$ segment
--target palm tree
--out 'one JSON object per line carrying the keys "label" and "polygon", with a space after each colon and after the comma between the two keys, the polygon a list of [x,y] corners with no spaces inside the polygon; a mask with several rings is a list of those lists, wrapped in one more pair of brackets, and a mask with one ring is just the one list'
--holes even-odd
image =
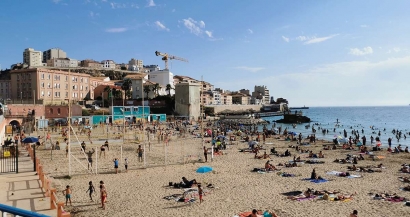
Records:
{"label": "palm tree", "polygon": [[155,83],[152,87],[152,91],[154,92],[157,97],[159,94],[160,85],[157,83]]}
{"label": "palm tree", "polygon": [[127,99],[127,97],[129,98],[131,91],[132,85],[132,81],[130,79],[126,79],[123,81],[122,88],[121,86],[122,90],[126,91],[125,92],[125,96]]}
{"label": "palm tree", "polygon": [[143,90],[147,95],[147,97],[146,97],[148,100],[148,95],[151,90],[150,86],[147,85],[146,87],[145,85]]}
{"label": "palm tree", "polygon": [[172,88],[171,84],[167,84],[166,87],[166,91],[168,91],[168,95],[170,96],[170,94],[171,96],[170,91],[173,89],[175,88]]}

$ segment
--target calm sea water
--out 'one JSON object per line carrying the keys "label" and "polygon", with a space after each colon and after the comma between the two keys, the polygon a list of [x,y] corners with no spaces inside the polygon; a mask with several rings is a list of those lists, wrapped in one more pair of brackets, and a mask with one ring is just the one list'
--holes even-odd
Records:
{"label": "calm sea water", "polygon": [[[388,145],[387,141],[389,137],[391,137],[393,146],[400,144],[410,146],[410,135],[407,133],[410,132],[410,106],[399,106],[395,107],[311,107],[310,109],[302,110],[303,114],[312,120],[311,125],[312,127],[314,123],[318,123],[320,127],[329,130],[329,134],[325,135],[322,134],[321,130],[316,131],[316,136],[321,139],[325,139],[329,140],[334,139],[335,135],[343,135],[343,128],[348,132],[348,137],[352,135],[351,133],[352,129],[359,130],[360,136],[361,138],[363,136],[360,130],[364,129],[364,134],[366,137],[369,144],[371,135],[375,138],[380,129],[381,133],[380,138],[384,147]],[[284,124],[276,124],[279,126],[288,127],[289,130],[297,133],[301,133],[305,137],[312,132],[311,128],[305,129],[306,122],[305,124],[298,124],[294,130],[292,125]],[[401,138],[399,143],[392,132],[393,129],[398,129],[407,134],[407,139]],[[280,119],[282,117],[268,117],[263,119],[271,122],[270,128],[273,123],[272,121]],[[338,118],[340,127],[335,127]],[[336,128],[336,133],[332,132],[334,128]],[[370,126],[375,126],[373,131]],[[318,129],[318,125],[314,127]]]}

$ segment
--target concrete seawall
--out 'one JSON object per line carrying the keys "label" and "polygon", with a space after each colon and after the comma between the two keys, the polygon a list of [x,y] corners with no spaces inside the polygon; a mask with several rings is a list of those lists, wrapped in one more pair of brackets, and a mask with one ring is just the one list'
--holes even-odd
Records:
{"label": "concrete seawall", "polygon": [[214,108],[214,112],[217,113],[218,113],[225,110],[239,111],[244,110],[252,109],[258,112],[259,112],[262,106],[260,105],[205,105],[205,107],[210,107]]}

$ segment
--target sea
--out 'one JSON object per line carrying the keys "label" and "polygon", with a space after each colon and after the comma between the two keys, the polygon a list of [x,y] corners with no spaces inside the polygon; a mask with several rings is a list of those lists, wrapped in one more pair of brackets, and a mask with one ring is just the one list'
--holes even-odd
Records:
{"label": "sea", "polygon": [[[300,110],[303,114],[311,119],[310,128],[306,129],[305,127],[309,123],[296,124],[296,129],[290,124],[275,123],[277,127],[282,126],[282,130],[287,127],[289,131],[299,134],[300,132],[305,138],[312,133],[312,126],[314,126],[316,130],[315,134],[317,138],[331,141],[336,137],[343,136],[344,128],[353,139],[352,130],[359,130],[360,138],[364,135],[367,139],[367,144],[369,144],[371,135],[375,138],[378,136],[379,130],[381,134],[380,138],[383,147],[388,147],[388,142],[387,141],[389,137],[392,138],[392,147],[396,146],[400,144],[403,146],[410,146],[410,106],[376,106],[374,107],[312,107]],[[274,121],[283,118],[280,116],[268,117],[262,119],[270,122],[267,129],[271,129]],[[402,131],[402,137],[398,142],[396,136],[392,133],[393,129]],[[328,129],[329,133],[324,135],[321,130],[317,128]],[[406,134],[407,139],[404,139],[403,134]],[[339,126],[336,125],[337,121],[339,122]],[[362,133],[362,129],[364,130],[364,134]]]}

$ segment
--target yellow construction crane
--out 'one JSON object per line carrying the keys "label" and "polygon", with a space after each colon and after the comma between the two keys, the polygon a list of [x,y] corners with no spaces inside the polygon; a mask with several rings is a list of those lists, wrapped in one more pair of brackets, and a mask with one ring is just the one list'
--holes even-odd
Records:
{"label": "yellow construction crane", "polygon": [[168,60],[173,60],[173,59],[182,61],[187,62],[189,61],[183,58],[171,55],[166,53],[162,53],[158,51],[155,51],[155,55],[158,56],[162,56],[162,60],[166,61],[165,62],[165,69],[168,69]]}

